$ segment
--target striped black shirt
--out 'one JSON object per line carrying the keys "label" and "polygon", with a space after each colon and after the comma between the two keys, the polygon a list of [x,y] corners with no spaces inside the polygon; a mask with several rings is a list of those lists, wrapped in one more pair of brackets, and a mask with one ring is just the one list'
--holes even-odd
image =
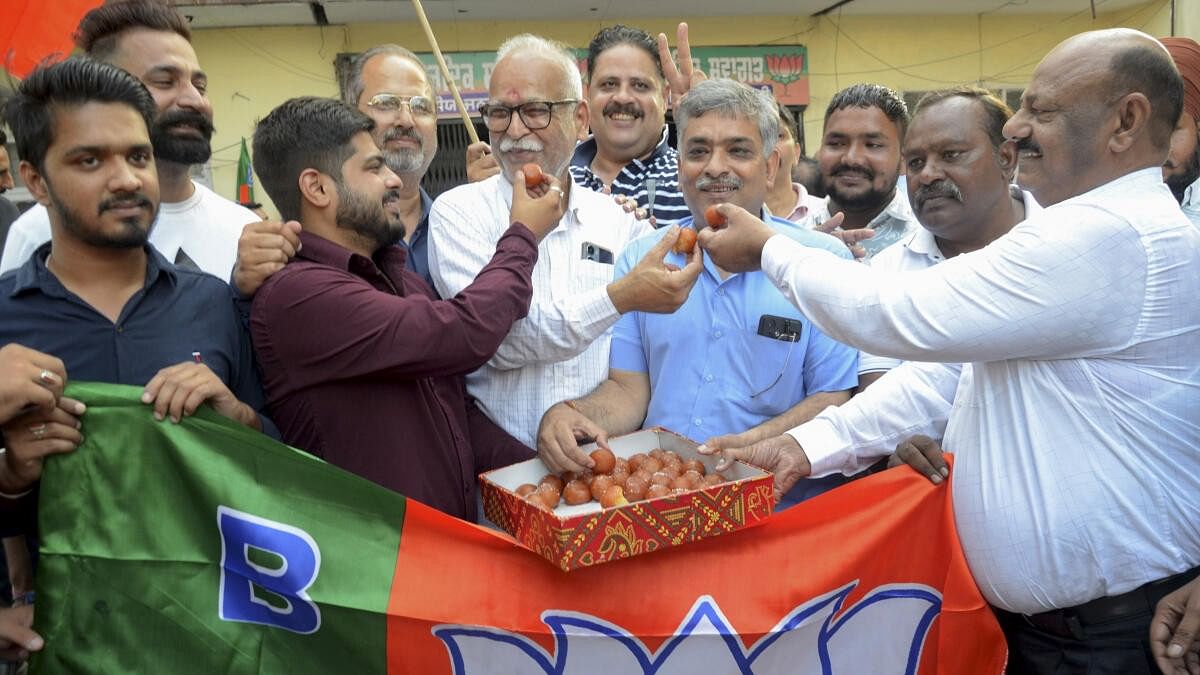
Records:
{"label": "striped black shirt", "polygon": [[[663,227],[691,214],[679,189],[678,168],[678,151],[670,146],[667,140],[668,129],[664,126],[662,138],[650,156],[645,159],[632,159],[618,174],[611,185],[611,193],[615,195],[625,195],[634,199],[639,207],[647,208],[655,218],[655,227]],[[577,146],[569,169],[575,182],[593,191],[604,192],[604,182],[594,174],[590,167],[597,151],[596,140],[592,137]]]}

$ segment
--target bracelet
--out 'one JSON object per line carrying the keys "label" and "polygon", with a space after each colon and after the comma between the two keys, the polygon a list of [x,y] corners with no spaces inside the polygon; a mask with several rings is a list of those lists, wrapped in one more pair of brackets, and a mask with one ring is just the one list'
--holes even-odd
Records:
{"label": "bracelet", "polygon": [[582,414],[582,413],[574,400],[563,400],[562,403],[573,410]]}

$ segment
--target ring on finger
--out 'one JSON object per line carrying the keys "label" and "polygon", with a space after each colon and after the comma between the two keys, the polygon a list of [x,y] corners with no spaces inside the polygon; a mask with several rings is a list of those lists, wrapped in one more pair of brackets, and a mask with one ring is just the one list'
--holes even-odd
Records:
{"label": "ring on finger", "polygon": [[564,191],[560,187],[556,186],[551,186],[547,189],[550,191],[556,192],[559,196],[560,200],[564,195]]}
{"label": "ring on finger", "polygon": [[30,430],[35,440],[42,440],[46,436],[47,426],[44,422],[36,425],[31,426]]}
{"label": "ring on finger", "polygon": [[53,383],[55,378],[54,374],[50,371],[46,369],[42,369],[39,374],[39,380],[44,383],[51,384]]}

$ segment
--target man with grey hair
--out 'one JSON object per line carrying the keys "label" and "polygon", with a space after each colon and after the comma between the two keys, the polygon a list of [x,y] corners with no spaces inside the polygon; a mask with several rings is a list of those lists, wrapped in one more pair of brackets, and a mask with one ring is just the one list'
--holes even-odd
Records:
{"label": "man with grey hair", "polygon": [[585,134],[588,118],[587,102],[583,101],[581,77],[572,55],[561,45],[528,33],[510,39],[500,47],[489,85],[489,100],[480,110],[502,173],[446,192],[435,201],[430,216],[430,269],[437,291],[449,298],[467,287],[492,256],[497,239],[508,227],[513,182],[530,179],[521,166],[536,163],[566,207],[558,226],[539,245],[538,262],[533,271],[533,298],[526,318],[517,322],[495,355],[485,366],[467,376],[468,389],[494,421],[525,444],[533,445],[537,420],[553,403],[585,394],[603,379],[608,362],[609,328],[628,311],[671,312],[681,305],[701,271],[698,259],[680,269],[663,265],[663,259],[680,230],[670,227],[661,243],[621,279],[613,283],[613,263],[629,241],[651,229],[625,212],[609,197],[574,184],[568,169],[576,141]]}
{"label": "man with grey hair", "polygon": [[[723,447],[736,437],[741,443],[774,436],[830,406],[845,402],[857,381],[857,351],[831,340],[809,323],[763,273],[729,274],[701,253],[704,268],[690,297],[673,315],[628,312],[613,329],[608,379],[584,398],[552,406],[543,417],[538,437],[538,453],[553,470],[580,470],[588,458],[577,446],[576,435],[600,439],[658,424],[702,442],[706,439]],[[704,228],[704,211],[713,204],[731,203],[761,215],[768,188],[780,169],[778,114],[770,96],[732,80],[716,79],[699,83],[676,107],[680,185],[691,215],[680,221],[681,228]],[[851,253],[838,239],[768,215],[772,228],[803,243],[849,259]],[[666,238],[660,230],[632,242],[617,262],[618,279]],[[783,508],[846,481],[839,477],[822,482],[804,483],[780,503]],[[672,251],[665,261],[682,266],[688,258]]]}

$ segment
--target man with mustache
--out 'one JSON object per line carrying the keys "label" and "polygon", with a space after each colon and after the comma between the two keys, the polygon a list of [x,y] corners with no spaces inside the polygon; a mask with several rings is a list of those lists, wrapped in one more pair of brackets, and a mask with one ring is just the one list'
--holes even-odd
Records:
{"label": "man with mustache", "polygon": [[827,106],[821,145],[816,156],[827,198],[810,198],[808,205],[810,224],[819,228],[834,215],[841,212],[844,218],[834,231],[849,244],[856,243],[864,249],[866,260],[916,230],[918,225],[909,206],[906,193],[896,189],[900,172],[900,147],[909,118],[907,109],[902,99],[888,87],[872,84],[856,84],[837,93]]}
{"label": "man with mustache", "polygon": [[[987,246],[917,272],[884,273],[795,246],[743,212],[724,206],[730,227],[699,239],[717,262],[732,269],[763,269],[812,322],[851,345],[908,361],[868,389],[876,409],[843,428],[822,430],[822,437],[796,432],[724,454],[776,470],[777,491],[804,476],[837,471],[856,456],[881,453],[916,431],[956,452],[952,505],[965,559],[983,595],[995,609],[1008,641],[1010,673],[1151,673],[1158,670],[1147,644],[1155,603],[1200,574],[1200,543],[1194,523],[1200,504],[1200,303],[1189,301],[1200,293],[1200,232],[1182,215],[1160,172],[1184,98],[1182,80],[1164,47],[1148,35],[1126,28],[1081,33],[1056,46],[1036,67],[1018,110],[1003,129],[1019,148],[1019,181],[1045,208]],[[908,420],[902,429],[876,424],[879,417]]]}
{"label": "man with mustache", "polygon": [[488,420],[466,394],[462,376],[489,360],[515,321],[528,311],[538,242],[555,227],[563,212],[557,181],[530,192],[521,180],[510,196],[512,207],[489,261],[463,290],[440,301],[417,273],[406,267],[406,251],[397,244],[404,225],[386,213],[399,202],[403,186],[373,137],[375,122],[363,113],[335,100],[309,97],[285,101],[258,124],[253,140],[256,174],[285,219],[302,223],[299,252],[284,268],[267,279],[253,299],[250,322],[270,405],[287,442],[341,467],[454,516],[472,521],[476,519],[476,474],[532,457],[533,453]]}
{"label": "man with mustache", "polygon": [[491,257],[495,243],[507,228],[514,182],[524,180],[521,168],[525,163],[537,163],[563,204],[564,214],[556,228],[541,243],[533,275],[534,293],[527,317],[517,322],[490,362],[467,377],[468,388],[495,422],[526,444],[533,446],[538,418],[554,403],[586,394],[604,378],[608,366],[609,329],[623,313],[633,311],[672,312],[684,301],[701,270],[697,259],[680,270],[662,263],[678,232],[674,229],[622,278],[613,282],[613,265],[628,242],[651,229],[604,195],[584,188],[572,180],[568,168],[576,142],[587,128],[588,106],[582,97],[582,81],[573,56],[562,45],[527,33],[507,40],[499,50],[489,85],[489,101],[480,109],[503,173],[482,181],[453,188],[436,199],[430,217],[430,268],[442,297],[452,297],[468,286]]}
{"label": "man with mustache", "polygon": [[1200,228],[1200,44],[1187,37],[1168,37],[1159,39],[1171,55],[1184,81],[1184,110],[1177,122],[1166,161],[1163,166],[1164,179],[1184,212],[1194,225]]}
{"label": "man with mustache", "polygon": [[[591,464],[577,445],[582,438],[595,438],[603,443],[610,436],[657,424],[687,435],[698,442],[746,444],[781,433],[826,408],[846,402],[857,379],[857,353],[814,329],[760,271],[734,275],[720,268],[698,250],[690,257],[703,259],[704,270],[685,303],[672,314],[628,313],[614,326],[608,378],[586,396],[551,407],[542,418],[538,436],[539,455],[553,471],[580,471]],[[679,227],[705,228],[704,212],[710,205],[731,203],[760,214],[770,182],[781,172],[777,142],[780,135],[777,108],[773,97],[731,80],[717,79],[698,83],[675,109],[680,141],[679,175],[691,214]],[[768,218],[775,231],[849,259],[851,254],[838,240],[779,218]],[[659,230],[633,242],[619,258],[617,277],[629,271],[641,256],[669,235]],[[842,476],[801,484],[778,504],[781,509],[846,481]],[[666,261],[681,267],[689,257],[672,251]]]}
{"label": "man with mustache", "polygon": [[[211,154],[212,108],[207,96],[207,77],[201,69],[192,46],[187,22],[172,8],[155,0],[133,0],[99,6],[83,16],[76,35],[77,45],[93,58],[117,66],[139,78],[153,95],[158,111],[150,129],[159,175],[162,202],[159,215],[150,231],[150,243],[172,262],[229,280],[236,259],[238,239],[243,225],[259,220],[255,214],[190,179],[189,167],[207,161]],[[23,265],[35,249],[50,238],[50,222],[45,208],[36,205],[13,223],[0,262],[0,273]]]}

